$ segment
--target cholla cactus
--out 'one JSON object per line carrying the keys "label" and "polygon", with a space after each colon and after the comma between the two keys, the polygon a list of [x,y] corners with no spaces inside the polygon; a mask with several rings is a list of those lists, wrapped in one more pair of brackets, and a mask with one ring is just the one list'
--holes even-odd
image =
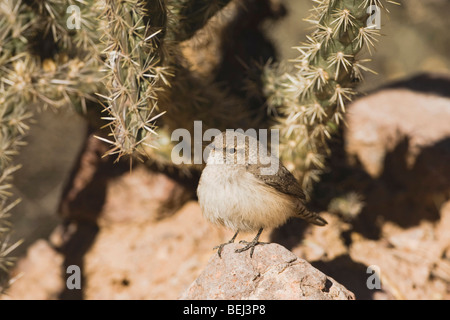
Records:
{"label": "cholla cactus", "polygon": [[[152,135],[152,147],[144,150],[149,156],[150,161],[167,168],[173,166],[171,155],[174,144],[171,140],[171,134],[175,129],[182,128],[192,133],[195,120],[202,120],[203,130],[210,128],[217,128],[223,130],[234,126],[246,128],[251,127],[258,127],[262,124],[261,116],[255,113],[261,110],[250,110],[248,100],[232,93],[230,87],[225,81],[217,79],[218,70],[223,57],[224,48],[227,44],[223,32],[242,12],[246,12],[240,0],[232,2],[223,0],[205,1],[196,0],[188,1],[165,1],[167,17],[166,27],[158,36],[164,32],[164,36],[159,38],[158,42],[161,54],[162,66],[167,67],[174,76],[168,79],[170,86],[165,85],[164,90],[159,90],[157,96],[158,106],[167,113],[158,122],[158,136]],[[181,169],[183,173],[189,174],[189,170],[201,167],[190,164],[188,165],[177,165],[177,169]],[[255,6],[259,5],[257,1],[253,1]]]}
{"label": "cholla cactus", "polygon": [[[90,33],[96,28],[87,22],[80,21],[85,27],[83,32],[76,34],[69,32],[65,26],[66,21],[65,12],[67,5],[61,6],[61,1],[46,1],[24,2],[20,0],[3,0],[0,4],[0,41],[2,45],[0,51],[0,291],[6,287],[7,271],[14,260],[7,255],[19,244],[11,244],[7,241],[9,228],[8,218],[11,210],[19,201],[7,201],[11,195],[8,191],[12,173],[20,167],[12,164],[12,156],[16,154],[28,129],[27,121],[32,115],[34,108],[47,106],[58,107],[65,105],[71,105],[80,110],[86,107],[85,99],[92,99],[100,79],[99,64],[96,57],[96,42]],[[85,18],[92,15],[94,1],[84,3]],[[41,49],[47,35],[51,39],[49,47],[44,46],[47,50],[36,52],[35,46]]]}
{"label": "cholla cactus", "polygon": [[[154,136],[156,127],[155,121],[172,102],[167,103],[161,111],[158,105],[160,95],[171,86],[172,71],[183,74],[179,42],[188,39],[200,28],[221,8],[230,0],[199,1],[125,0],[118,1],[106,0],[40,0],[36,1],[4,0],[0,3],[0,226],[0,279],[6,279],[5,273],[12,260],[6,257],[15,246],[10,246],[6,240],[9,225],[7,219],[12,208],[17,202],[8,200],[11,195],[8,191],[12,173],[20,167],[13,165],[12,156],[17,152],[23,138],[28,130],[27,121],[32,115],[36,108],[73,106],[77,111],[85,113],[89,107],[86,101],[91,100],[97,102],[99,97],[104,98],[107,113],[104,118],[110,122],[113,147],[109,154],[130,154],[143,145],[149,135]],[[202,91],[207,91],[207,85],[201,85]],[[162,149],[165,156],[171,152],[166,149]],[[0,287],[4,287],[5,282],[1,282]],[[217,98],[223,99],[224,93]],[[177,91],[181,86],[175,85]]]}
{"label": "cholla cactus", "polygon": [[[10,91],[10,84],[6,83],[4,79],[1,79],[0,86],[0,293],[8,286],[8,271],[12,264],[12,259],[8,255],[18,244],[10,244],[8,235],[10,226],[8,220],[12,208],[16,205],[18,201],[9,202],[8,200],[11,195],[9,191],[11,187],[10,181],[13,174],[19,167],[12,165],[12,156],[16,154],[21,144],[21,140],[28,127],[25,121],[30,117],[30,113],[20,104],[15,108],[16,99],[16,95]],[[15,4],[11,1],[3,1],[0,5],[0,42],[2,46],[0,53],[0,69],[3,74],[10,63],[16,49],[20,49],[25,47],[24,39],[20,36],[24,30],[29,17],[22,9],[20,1]]]}
{"label": "cholla cactus", "polygon": [[168,26],[173,37],[177,41],[182,41],[190,39],[193,35],[207,23],[209,19],[215,15],[220,10],[228,4],[231,0],[211,0],[207,1],[203,0],[169,0],[167,3],[169,8],[168,13],[171,22]]}
{"label": "cholla cactus", "polygon": [[365,205],[362,196],[355,192],[350,192],[342,196],[334,198],[330,201],[328,208],[329,212],[336,214],[342,217],[344,221],[350,222],[356,219],[361,212]]}
{"label": "cholla cactus", "polygon": [[314,0],[315,5],[308,20],[315,26],[315,30],[307,37],[307,41],[296,47],[300,54],[295,61],[296,73],[287,73],[271,68],[267,69],[265,75],[266,91],[270,108],[279,114],[276,128],[280,128],[281,144],[281,156],[287,165],[301,181],[306,191],[310,190],[314,181],[318,181],[319,175],[325,167],[325,159],[329,151],[327,142],[343,121],[346,105],[355,94],[354,85],[362,79],[362,71],[370,71],[364,64],[369,59],[361,59],[360,54],[364,48],[371,49],[376,43],[379,32],[374,26],[366,26],[369,16],[368,9],[372,4],[383,8],[383,0]]}
{"label": "cholla cactus", "polygon": [[157,36],[162,30],[152,30],[144,1],[134,0],[105,0],[105,10],[102,16],[108,22],[103,29],[108,72],[107,81],[108,96],[103,96],[108,102],[106,109],[109,114],[105,119],[110,121],[109,125],[112,129],[113,140],[103,139],[114,146],[108,153],[121,155],[132,154],[141,144],[146,143],[147,134],[156,134],[154,122],[162,113],[158,112],[157,98],[158,92],[163,88],[162,84],[169,86],[170,69],[161,66],[160,52],[158,48]]}
{"label": "cholla cactus", "polygon": [[[181,42],[189,39],[207,23],[209,19],[227,4],[231,0],[216,0],[212,1],[194,0],[149,1],[137,0],[124,0],[118,1],[106,0],[102,20],[107,21],[102,30],[104,34],[102,38],[105,47],[106,65],[108,72],[104,81],[108,92],[102,96],[106,101],[107,120],[111,129],[110,139],[99,138],[113,145],[108,154],[131,155],[137,151],[154,157],[158,163],[170,164],[171,143],[167,133],[176,128],[192,126],[194,120],[201,118],[200,104],[207,109],[214,101],[208,97],[214,97],[222,101],[226,100],[221,90],[192,76],[187,70],[180,46]],[[168,109],[173,113],[169,119],[158,119],[166,125],[159,130],[160,136],[156,133],[156,120]]]}

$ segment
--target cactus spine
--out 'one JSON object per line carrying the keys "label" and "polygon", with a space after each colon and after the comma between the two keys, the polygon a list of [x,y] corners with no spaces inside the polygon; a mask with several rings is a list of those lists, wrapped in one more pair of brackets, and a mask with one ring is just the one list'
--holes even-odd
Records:
{"label": "cactus spine", "polygon": [[157,95],[163,84],[169,85],[168,79],[171,75],[169,69],[160,66],[160,58],[156,38],[161,29],[155,31],[151,29],[147,10],[145,8],[145,2],[136,0],[124,0],[120,1],[105,0],[105,10],[102,16],[104,20],[108,22],[103,29],[108,72],[106,86],[109,93],[104,97],[107,101],[106,109],[109,114],[105,119],[110,121],[112,140],[105,140],[114,146],[108,154],[116,154],[120,157],[125,154],[132,154],[141,144],[146,143],[147,134],[156,134],[154,121],[163,113],[158,113]]}
{"label": "cactus spine", "polygon": [[315,26],[315,30],[307,37],[307,41],[296,47],[300,54],[295,60],[296,73],[283,72],[272,68],[266,69],[265,78],[269,107],[278,113],[276,128],[280,129],[280,153],[286,164],[302,182],[304,189],[310,191],[314,181],[318,181],[320,173],[325,169],[325,158],[329,153],[328,142],[332,135],[343,121],[346,106],[355,94],[354,85],[362,79],[362,71],[372,71],[363,65],[369,59],[362,59],[358,56],[365,47],[370,51],[376,43],[379,30],[366,24],[369,17],[368,8],[372,5],[383,7],[382,0],[314,0],[315,5],[308,20]]}
{"label": "cactus spine", "polygon": [[12,175],[20,166],[14,165],[12,157],[17,153],[29,128],[27,123],[36,108],[72,106],[79,110],[86,109],[86,99],[94,99],[92,92],[96,91],[100,76],[96,53],[96,46],[94,34],[95,24],[92,18],[95,14],[94,1],[81,3],[69,0],[69,4],[77,3],[82,9],[82,13],[88,19],[80,21],[84,30],[79,33],[69,32],[66,26],[66,9],[68,5],[61,6],[60,2],[55,0],[47,1],[25,2],[21,0],[3,0],[0,5],[0,41],[2,45],[0,51],[0,292],[8,286],[8,271],[14,259],[9,255],[19,243],[10,244],[9,239],[10,224],[8,220],[11,210],[18,202],[8,200],[13,195],[9,192]]}

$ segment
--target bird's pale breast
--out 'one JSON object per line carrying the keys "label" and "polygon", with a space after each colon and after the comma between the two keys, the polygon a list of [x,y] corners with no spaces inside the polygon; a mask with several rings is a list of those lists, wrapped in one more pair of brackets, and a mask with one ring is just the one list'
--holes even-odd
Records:
{"label": "bird's pale breast", "polygon": [[285,223],[287,219],[295,214],[295,203],[289,195],[282,194],[273,188],[269,187],[250,173],[246,171],[244,167],[231,168],[223,165],[213,165],[209,164],[205,168],[202,174],[198,190],[199,203],[201,207],[204,217],[211,222],[219,225],[223,225],[235,231],[255,231],[261,228],[276,227]]}

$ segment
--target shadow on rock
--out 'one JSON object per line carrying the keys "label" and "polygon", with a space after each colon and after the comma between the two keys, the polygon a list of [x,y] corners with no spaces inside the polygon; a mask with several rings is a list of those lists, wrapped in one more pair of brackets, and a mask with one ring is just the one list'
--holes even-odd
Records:
{"label": "shadow on rock", "polygon": [[300,244],[303,239],[303,235],[308,226],[308,223],[302,220],[298,219],[292,219],[282,226],[278,228],[273,230],[270,235],[270,242],[278,243],[283,246],[289,250],[291,250],[295,247]]}
{"label": "shadow on rock", "polygon": [[384,89],[408,89],[417,92],[428,93],[438,95],[445,97],[450,97],[450,88],[449,90],[450,76],[443,74],[435,74],[421,73],[410,78],[406,80],[401,80],[387,85],[380,88],[374,91],[378,91]]}
{"label": "shadow on rock", "polygon": [[102,158],[108,147],[101,141],[93,137],[92,129],[89,129],[87,136],[85,147],[81,151],[68,183],[64,191],[60,205],[59,211],[64,220],[63,227],[60,237],[63,239],[61,247],[57,249],[64,255],[63,275],[70,265],[77,265],[81,271],[81,290],[70,290],[66,287],[64,291],[60,293],[60,299],[73,300],[83,299],[83,290],[85,278],[83,274],[83,258],[94,242],[99,229],[97,221],[102,211],[106,198],[106,189],[108,180],[129,170],[129,166],[124,163],[114,164],[112,157]]}
{"label": "shadow on rock", "polygon": [[[422,220],[435,221],[439,220],[440,203],[439,197],[446,198],[446,190],[450,190],[450,180],[445,177],[450,177],[450,138],[440,141],[432,146],[424,148],[418,156],[412,168],[408,168],[407,161],[408,143],[409,139],[405,137],[393,150],[386,155],[384,163],[384,169],[379,179],[373,179],[366,175],[367,181],[356,181],[352,188],[363,195],[365,205],[362,211],[353,222],[353,229],[370,239],[379,239],[382,225],[385,221],[391,221],[404,228],[418,225]],[[362,184],[366,188],[359,188]]]}
{"label": "shadow on rock", "polygon": [[[430,75],[420,75],[413,78],[387,86],[385,95],[375,92],[373,96],[365,97],[358,105],[356,111],[350,107],[349,113],[353,117],[349,126],[358,124],[358,131],[353,127],[347,130],[352,134],[344,140],[343,130],[331,144],[332,153],[329,162],[329,171],[322,175],[320,183],[316,185],[312,198],[316,207],[320,210],[327,210],[332,199],[343,196],[354,191],[361,196],[365,205],[359,214],[351,219],[352,229],[370,239],[379,239],[382,227],[385,221],[391,221],[403,228],[415,227],[423,220],[434,222],[440,219],[439,210],[450,194],[450,140],[442,117],[448,117],[446,102],[439,97],[422,95],[407,91],[396,91],[392,88],[418,89],[419,92],[436,93],[443,96],[449,96],[450,80],[445,77]],[[380,172],[376,176],[368,174],[366,157],[364,166],[360,160],[362,155],[369,158],[369,163],[376,163],[378,148],[383,148],[384,153],[379,161]],[[371,117],[369,112],[376,112],[377,103],[390,103],[394,104],[380,109],[389,117],[392,112],[388,128],[383,117]],[[421,112],[436,112],[429,120],[438,117],[440,125],[431,134],[433,123],[423,123]],[[403,121],[402,115],[415,111],[415,116],[409,115],[408,125],[399,130],[394,127]],[[372,133],[376,139],[365,138],[360,136]],[[414,102],[415,97],[420,97],[413,109],[409,104]],[[352,144],[352,154],[347,153],[348,144]],[[373,129],[364,131],[365,123]],[[437,104],[435,110],[432,109],[434,100]],[[394,100],[385,100],[388,95]],[[427,141],[418,145],[417,141]]]}
{"label": "shadow on rock", "polygon": [[346,287],[346,288],[354,293],[357,300],[370,300],[374,299],[375,289],[368,289],[367,282],[368,278],[371,274],[367,272],[367,266],[361,263],[355,262],[347,255],[341,255],[330,261],[325,262],[323,261],[310,262],[314,267],[331,277]]}

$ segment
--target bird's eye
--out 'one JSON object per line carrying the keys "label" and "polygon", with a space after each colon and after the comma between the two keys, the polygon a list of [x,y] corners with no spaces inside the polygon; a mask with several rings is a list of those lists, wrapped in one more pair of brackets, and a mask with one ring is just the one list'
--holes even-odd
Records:
{"label": "bird's eye", "polygon": [[235,148],[229,148],[227,149],[228,153],[233,154],[237,151],[236,150]]}

